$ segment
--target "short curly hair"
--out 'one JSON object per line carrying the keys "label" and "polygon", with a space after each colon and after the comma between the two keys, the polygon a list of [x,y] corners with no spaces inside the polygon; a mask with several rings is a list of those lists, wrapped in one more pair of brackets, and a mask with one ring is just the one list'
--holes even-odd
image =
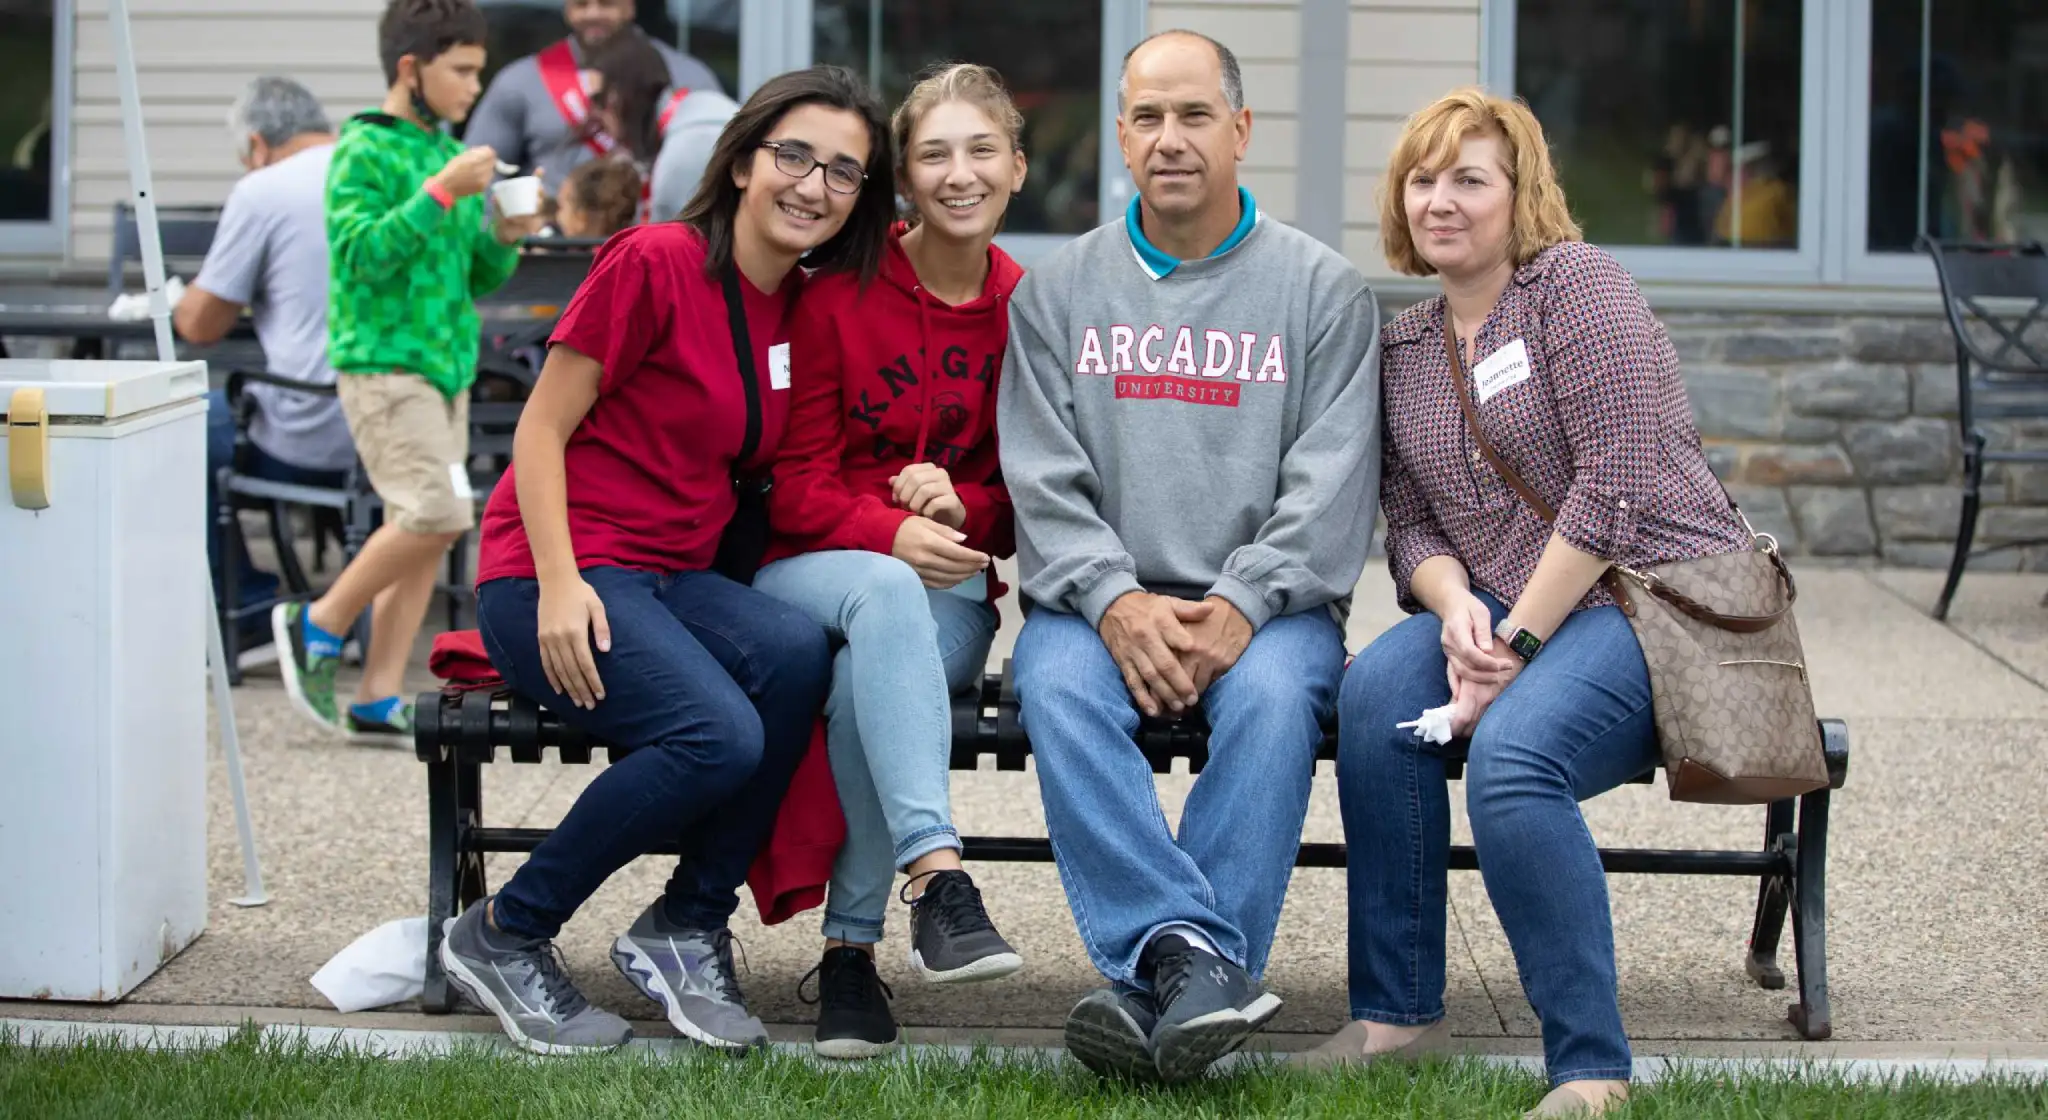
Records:
{"label": "short curly hair", "polygon": [[1379,197],[1381,237],[1386,262],[1399,274],[1428,277],[1437,271],[1417,252],[1409,228],[1405,205],[1405,185],[1418,170],[1440,171],[1456,159],[1461,143],[1472,134],[1499,136],[1506,149],[1506,173],[1515,193],[1510,253],[1517,268],[1559,242],[1582,239],[1555,173],[1540,123],[1524,102],[1496,97],[1477,87],[1463,87],[1447,94],[1409,118],[1392,152]]}
{"label": "short curly hair", "polygon": [[387,85],[395,84],[398,78],[398,62],[404,55],[413,55],[420,65],[425,65],[457,45],[485,46],[488,28],[484,15],[472,0],[390,0],[379,22],[378,35],[380,57]]}

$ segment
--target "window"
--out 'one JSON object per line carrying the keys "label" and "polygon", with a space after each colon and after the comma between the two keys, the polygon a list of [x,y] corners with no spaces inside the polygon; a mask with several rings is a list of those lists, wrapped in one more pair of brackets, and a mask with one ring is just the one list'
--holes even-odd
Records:
{"label": "window", "polygon": [[1871,0],[1869,55],[1867,205],[1862,238],[1869,254],[1914,253],[1916,238],[2001,242],[2048,237],[2048,5],[2030,0]]}
{"label": "window", "polygon": [[67,185],[71,5],[68,0],[0,0],[0,250],[45,253],[62,251],[68,207]]}
{"label": "window", "polygon": [[891,4],[882,0],[813,0],[813,62],[845,65],[864,75],[888,108],[900,103],[919,74],[932,64],[953,61],[979,62],[998,68],[1026,120],[1024,142],[1030,165],[1025,187],[1006,214],[1005,233],[1074,235],[1092,229],[1103,220],[1099,206],[1103,92],[1102,5],[1098,0],[1038,0],[1030,4],[951,0]]}
{"label": "window", "polygon": [[1522,0],[1515,21],[1515,86],[1544,124],[1567,196],[1589,239],[1603,244],[1788,249],[1798,246],[1801,167],[1801,10],[1796,4],[1758,0],[1627,0]]}

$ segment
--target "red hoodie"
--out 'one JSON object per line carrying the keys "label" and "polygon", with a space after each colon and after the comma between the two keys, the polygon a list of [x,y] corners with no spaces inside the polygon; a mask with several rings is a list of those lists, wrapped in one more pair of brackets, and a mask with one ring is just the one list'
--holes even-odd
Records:
{"label": "red hoodie", "polygon": [[[965,545],[998,558],[1016,550],[1010,500],[1000,478],[995,423],[996,391],[1007,340],[1007,303],[1024,270],[1001,249],[990,246],[990,272],[979,298],[951,307],[924,291],[899,239],[908,227],[899,222],[888,238],[878,278],[863,294],[854,275],[834,274],[810,278],[790,318],[792,396],[788,424],[774,471],[769,513],[774,532],[766,561],[812,551],[855,548],[888,554],[908,511],[893,504],[889,479],[909,464],[930,461],[946,469],[966,511]],[[1005,591],[991,573],[988,582],[991,603]]]}

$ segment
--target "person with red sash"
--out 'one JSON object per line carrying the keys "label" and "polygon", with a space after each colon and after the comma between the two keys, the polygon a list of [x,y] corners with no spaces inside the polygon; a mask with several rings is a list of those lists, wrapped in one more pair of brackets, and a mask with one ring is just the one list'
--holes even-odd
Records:
{"label": "person with red sash", "polygon": [[615,142],[610,157],[631,161],[640,178],[640,199],[635,221],[665,221],[674,218],[694,195],[724,125],[740,107],[717,89],[696,90],[673,85],[668,68],[652,42],[642,37],[616,36],[588,54],[585,75],[591,119],[602,134]]}
{"label": "person with red sash", "polygon": [[716,75],[702,62],[648,37],[635,24],[636,0],[565,0],[563,17],[573,33],[539,52],[510,62],[496,75],[473,114],[462,139],[469,146],[488,145],[503,159],[526,170],[543,169],[543,185],[556,190],[574,168],[593,158],[611,153],[620,143],[593,119],[590,91],[586,87],[590,53],[618,37],[631,37],[651,47],[664,62],[670,87],[698,92],[724,93]]}

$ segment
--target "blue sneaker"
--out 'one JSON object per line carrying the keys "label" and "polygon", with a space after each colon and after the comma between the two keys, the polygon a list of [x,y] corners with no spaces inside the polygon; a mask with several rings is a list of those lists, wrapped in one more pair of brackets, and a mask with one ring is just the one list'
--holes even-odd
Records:
{"label": "blue sneaker", "polygon": [[332,731],[340,728],[335,693],[335,678],[340,662],[342,639],[313,625],[307,617],[304,602],[279,603],[272,611],[271,620],[281,676],[294,709],[323,728]]}
{"label": "blue sneaker", "polygon": [[409,747],[412,741],[414,707],[396,695],[368,704],[351,704],[346,715],[346,725],[352,741],[369,745]]}

